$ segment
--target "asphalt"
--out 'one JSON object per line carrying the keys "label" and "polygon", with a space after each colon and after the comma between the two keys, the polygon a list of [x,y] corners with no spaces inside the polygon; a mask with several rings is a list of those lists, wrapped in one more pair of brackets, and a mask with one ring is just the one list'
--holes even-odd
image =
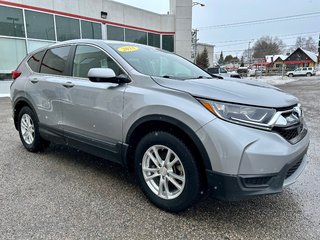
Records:
{"label": "asphalt", "polygon": [[205,194],[199,203],[190,209],[180,214],[171,214],[160,210],[148,202],[131,176],[125,173],[123,169],[106,161],[67,147],[51,146],[42,153],[30,153],[23,148],[12,122],[10,98],[0,98],[0,239],[223,239],[320,239],[320,209],[319,205],[320,195],[320,156],[319,152],[320,146],[319,116],[320,102],[320,80],[311,78],[279,86],[283,89],[300,97],[311,136],[311,141],[308,154],[310,161],[306,170],[295,184],[285,189],[283,193],[239,202],[223,202],[213,199],[210,193]]}

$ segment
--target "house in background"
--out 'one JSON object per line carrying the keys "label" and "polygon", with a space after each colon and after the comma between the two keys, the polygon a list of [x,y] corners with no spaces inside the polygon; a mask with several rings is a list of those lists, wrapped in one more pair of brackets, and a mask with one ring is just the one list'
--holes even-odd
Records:
{"label": "house in background", "polygon": [[315,53],[305,50],[301,48],[297,48],[294,52],[289,55],[284,61],[284,63],[286,66],[286,70],[288,71],[293,70],[299,67],[312,67],[316,68],[317,66],[317,56]]}
{"label": "house in background", "polygon": [[286,55],[276,55],[279,57],[275,58],[275,59],[272,63],[271,67],[272,71],[280,73],[281,71],[282,73],[282,67],[283,69],[284,62],[287,57]]}

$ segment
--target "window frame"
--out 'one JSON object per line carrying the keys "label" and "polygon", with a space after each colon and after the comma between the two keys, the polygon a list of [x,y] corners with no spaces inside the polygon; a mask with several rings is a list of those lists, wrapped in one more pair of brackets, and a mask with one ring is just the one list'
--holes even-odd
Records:
{"label": "window frame", "polygon": [[[44,75],[54,76],[63,77],[71,77],[72,75],[71,69],[70,62],[71,57],[74,50],[74,44],[66,44],[57,46],[50,47],[45,49],[45,53],[43,54],[39,68],[39,74]],[[64,73],[60,75],[48,73],[43,73],[41,72],[41,68],[44,58],[49,50],[56,49],[56,48],[60,48],[62,47],[70,47],[69,53],[66,61],[67,63],[65,68],[63,72]]]}
{"label": "window frame", "polygon": [[109,53],[103,48],[94,44],[88,43],[81,43],[73,45],[73,48],[71,52],[71,56],[68,57],[71,57],[70,64],[70,70],[71,76],[69,77],[76,79],[88,80],[90,81],[88,77],[81,77],[73,76],[74,59],[76,54],[76,50],[78,46],[88,46],[96,48],[103,52],[105,54],[113,60],[119,67],[129,79],[133,82],[133,80],[131,76],[121,64]]}
{"label": "window frame", "polygon": [[[45,47],[44,49],[40,49],[34,52],[33,51],[31,55],[30,53],[30,55],[25,61],[27,66],[30,71],[34,73],[38,73],[39,75],[40,71],[40,67],[42,63],[43,58],[47,51],[47,50]],[[42,56],[41,56],[37,70],[38,71],[34,71],[29,64],[29,60],[35,55],[40,53],[43,52]]]}

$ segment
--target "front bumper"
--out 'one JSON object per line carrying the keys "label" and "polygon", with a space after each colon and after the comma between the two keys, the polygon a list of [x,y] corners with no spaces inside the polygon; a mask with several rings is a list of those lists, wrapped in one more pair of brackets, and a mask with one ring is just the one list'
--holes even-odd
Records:
{"label": "front bumper", "polygon": [[282,192],[283,188],[295,182],[296,180],[301,174],[305,168],[308,162],[308,159],[305,151],[302,156],[299,156],[298,158],[284,166],[279,173],[270,175],[239,175],[237,176],[215,173],[209,170],[206,171],[208,182],[208,184],[213,191],[214,197],[221,200],[232,201],[247,199],[257,196],[262,195],[273,194]]}
{"label": "front bumper", "polygon": [[206,169],[208,184],[213,190],[216,197],[220,199],[229,200],[237,200],[249,198],[253,196],[278,193],[282,191],[284,187],[294,183],[306,166],[308,160],[306,155],[309,144],[309,133],[307,132],[301,140],[294,144],[292,144],[277,133],[250,128],[224,122],[222,120],[216,119],[199,130],[198,134],[202,140],[208,153],[211,163],[212,169]]}
{"label": "front bumper", "polygon": [[296,180],[301,174],[305,168],[308,162],[308,158],[305,151],[302,156],[300,156],[293,161],[285,165],[278,174],[268,175],[240,175],[236,176],[223,174],[215,173],[209,170],[206,171],[209,186],[211,187],[213,191],[214,197],[221,200],[230,201],[236,201],[250,198],[261,195],[273,194],[282,192],[283,188],[288,186],[296,181]]}

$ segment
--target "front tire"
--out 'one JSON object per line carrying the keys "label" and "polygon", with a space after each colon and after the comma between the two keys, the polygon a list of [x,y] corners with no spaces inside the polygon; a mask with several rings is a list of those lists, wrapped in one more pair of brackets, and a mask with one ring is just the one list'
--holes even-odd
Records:
{"label": "front tire", "polygon": [[198,166],[192,154],[185,144],[177,137],[169,133],[156,131],[150,133],[143,137],[137,146],[135,154],[135,174],[142,190],[148,199],[157,206],[165,211],[174,212],[182,211],[193,205],[201,196],[201,183]]}
{"label": "front tire", "polygon": [[311,73],[307,73],[306,75],[307,77],[311,77],[313,75]]}
{"label": "front tire", "polygon": [[293,77],[293,74],[291,73],[287,76],[289,77]]}
{"label": "front tire", "polygon": [[43,147],[47,146],[49,144],[45,140],[41,139],[39,132],[39,123],[37,118],[35,114],[29,107],[25,106],[20,110],[18,118],[18,128],[21,141],[26,149],[31,152],[36,152],[43,149]]}

